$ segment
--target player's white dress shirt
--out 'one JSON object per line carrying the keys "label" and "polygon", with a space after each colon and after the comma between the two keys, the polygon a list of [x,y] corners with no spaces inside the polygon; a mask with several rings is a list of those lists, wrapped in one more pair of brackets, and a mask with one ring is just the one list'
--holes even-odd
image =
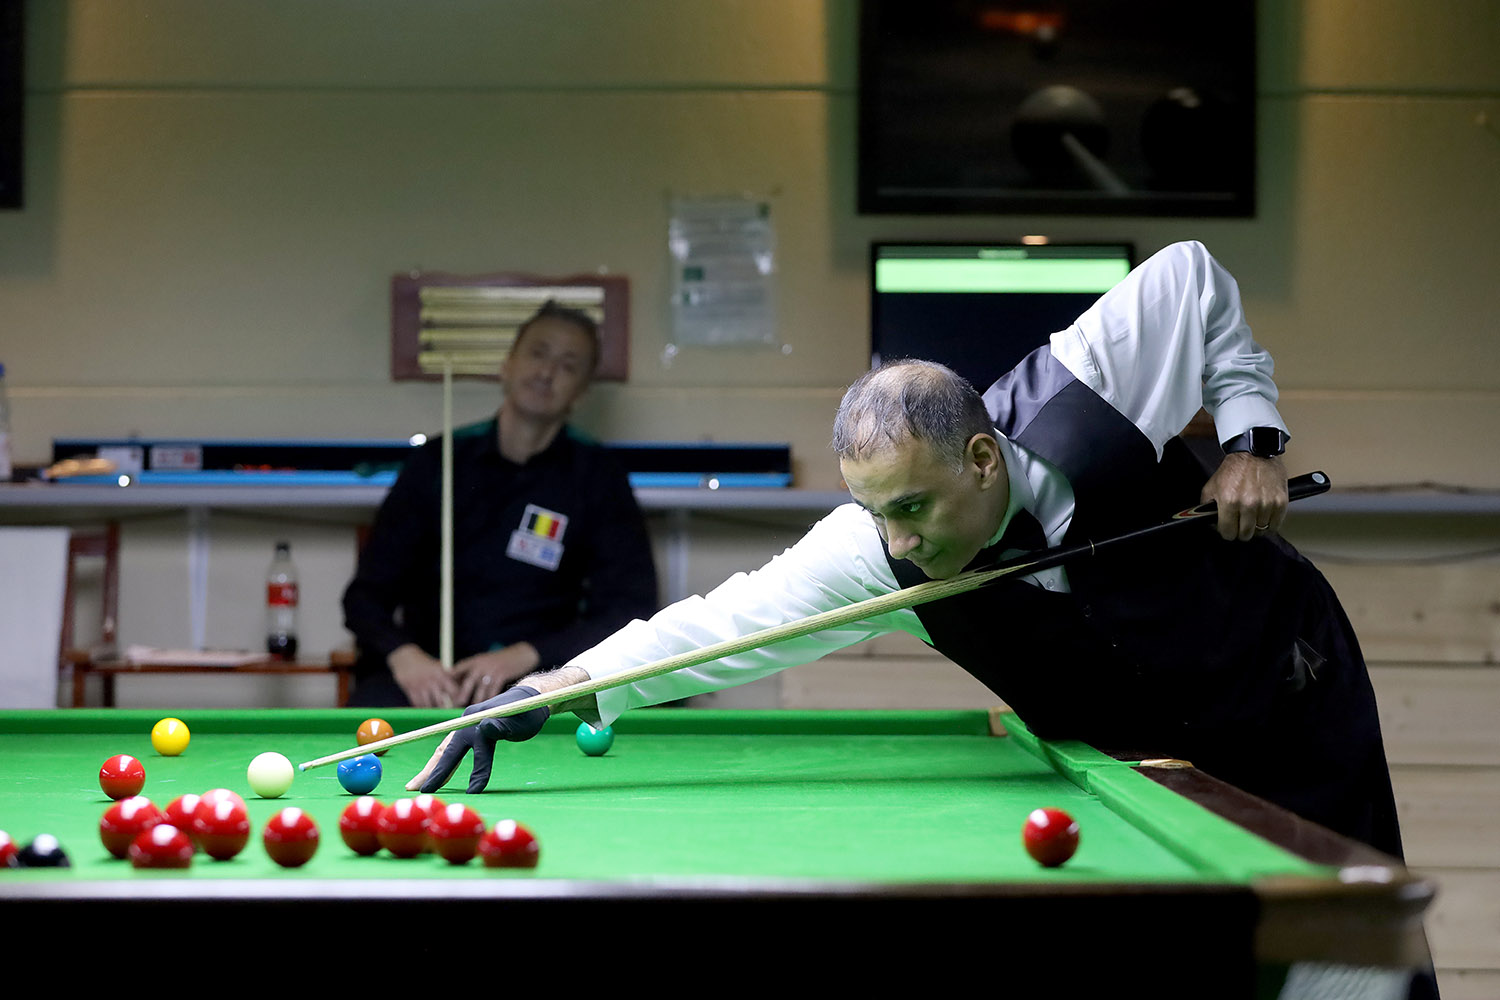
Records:
{"label": "player's white dress shirt", "polygon": [[[1158,453],[1204,406],[1212,416],[1223,441],[1259,425],[1287,430],[1277,410],[1271,356],[1254,341],[1243,315],[1237,283],[1197,242],[1170,245],[1139,266],[1066,329],[1051,335],[1050,348],[1056,359],[1148,436]],[[646,621],[637,620],[570,662],[597,678],[900,589],[873,521],[866,510],[852,503],[839,506],[790,548],[759,569],[734,575],[709,593],[674,603]],[[903,631],[928,639],[916,611],[907,608],[843,628],[830,630],[597,693],[603,724],[609,724],[628,710],[746,683],[886,632]],[[1070,524],[1074,501],[1071,486],[1053,466],[1002,436],[999,441],[1010,482],[1010,504],[992,542],[1000,537],[1016,510],[1027,509],[1039,520],[1050,546],[1060,543]],[[1049,589],[1067,590],[1066,573],[1060,567],[1023,579]]]}

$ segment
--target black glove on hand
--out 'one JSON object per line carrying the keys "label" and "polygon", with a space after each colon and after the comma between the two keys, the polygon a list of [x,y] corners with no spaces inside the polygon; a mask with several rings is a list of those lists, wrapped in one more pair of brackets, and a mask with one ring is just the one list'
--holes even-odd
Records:
{"label": "black glove on hand", "polygon": [[[528,740],[538,733],[550,715],[550,709],[544,706],[513,716],[483,719],[477,724],[452,732],[440,749],[439,755],[421,788],[423,793],[435,793],[445,784],[471,749],[475,755],[467,791],[472,795],[486,789],[491,773],[496,742],[503,740],[518,742]],[[525,686],[517,686],[498,696],[465,709],[465,716],[535,696],[539,693],[536,689]]]}

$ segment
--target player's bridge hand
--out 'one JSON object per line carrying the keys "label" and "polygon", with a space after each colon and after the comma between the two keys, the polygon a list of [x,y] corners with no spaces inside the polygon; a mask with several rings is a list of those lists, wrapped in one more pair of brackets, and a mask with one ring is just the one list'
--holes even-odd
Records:
{"label": "player's bridge hand", "polygon": [[[486,787],[491,774],[496,743],[501,740],[518,742],[530,739],[540,731],[550,714],[546,706],[512,716],[484,719],[475,725],[454,731],[443,740],[422,770],[405,785],[407,790],[433,794],[443,787],[469,752],[473,750],[474,760],[467,791],[472,794],[482,792]],[[535,696],[539,693],[535,688],[517,685],[509,691],[466,709],[465,716]]]}

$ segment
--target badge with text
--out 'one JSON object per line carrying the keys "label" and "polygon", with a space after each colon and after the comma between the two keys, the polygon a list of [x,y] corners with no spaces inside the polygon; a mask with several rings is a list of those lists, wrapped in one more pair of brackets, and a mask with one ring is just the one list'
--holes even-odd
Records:
{"label": "badge with text", "polygon": [[562,541],[568,522],[567,516],[532,505],[527,505],[520,527],[512,532],[507,550],[508,556],[531,565],[550,570],[556,570],[560,563],[564,549]]}

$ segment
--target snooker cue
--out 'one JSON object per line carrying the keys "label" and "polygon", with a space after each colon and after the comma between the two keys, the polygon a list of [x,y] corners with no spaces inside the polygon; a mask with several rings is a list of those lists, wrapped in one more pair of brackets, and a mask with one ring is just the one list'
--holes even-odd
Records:
{"label": "snooker cue", "polygon": [[[1200,521],[1217,513],[1217,504],[1211,501],[1178,513],[1170,519],[1100,541],[1044,549],[1006,560],[992,567],[970,570],[947,579],[932,580],[838,608],[653,661],[607,677],[595,679],[400,734],[300,764],[303,771],[474,725],[482,719],[514,715],[675,671],[817,632],[971,591],[1007,576],[1030,574],[1180,525]],[[1332,484],[1324,472],[1313,472],[1288,480],[1289,502],[1327,492]]]}
{"label": "snooker cue", "polygon": [[443,354],[443,420],[440,531],[440,621],[439,658],[443,668],[451,672],[453,665],[453,458],[453,421],[452,412],[453,364],[451,352]]}

